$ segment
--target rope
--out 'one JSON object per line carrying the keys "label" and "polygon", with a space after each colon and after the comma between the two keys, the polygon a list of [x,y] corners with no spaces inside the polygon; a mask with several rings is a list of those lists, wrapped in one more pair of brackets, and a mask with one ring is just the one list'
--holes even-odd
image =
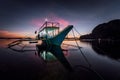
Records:
{"label": "rope", "polygon": [[77,30],[75,27],[73,27],[76,32],[81,36],[81,35]]}
{"label": "rope", "polygon": [[[78,48],[80,51],[82,55],[88,64],[90,66],[88,67],[80,65],[79,66],[88,70],[94,73],[102,80],[105,80],[103,78],[98,72],[91,68],[92,67],[87,58],[84,54],[80,48],[78,43],[75,37],[75,34],[72,28],[72,32],[76,43]],[[80,34],[75,28],[74,28],[76,31],[77,32]],[[78,66],[78,65],[77,64],[77,66]]]}
{"label": "rope", "polygon": [[80,51],[82,55],[88,64],[90,68],[91,66],[91,65],[86,57],[81,50],[78,43],[77,42],[76,38],[75,37],[74,31],[72,30],[73,35],[78,48]]}

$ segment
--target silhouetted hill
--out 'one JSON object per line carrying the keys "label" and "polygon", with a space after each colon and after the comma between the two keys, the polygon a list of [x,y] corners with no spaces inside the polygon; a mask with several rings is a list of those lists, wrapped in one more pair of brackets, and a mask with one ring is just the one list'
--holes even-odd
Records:
{"label": "silhouetted hill", "polygon": [[79,38],[82,39],[100,39],[98,38],[103,39],[120,39],[120,19],[116,19],[116,20],[109,21],[108,23],[104,23],[97,26],[93,29],[91,34],[84,35]]}
{"label": "silhouetted hill", "polygon": [[120,59],[120,53],[119,55],[120,49],[120,42],[118,41],[111,42],[105,41],[99,41],[101,42],[97,41],[93,41],[91,42],[92,48],[96,53],[97,53],[101,55],[103,55],[113,59],[118,60]]}

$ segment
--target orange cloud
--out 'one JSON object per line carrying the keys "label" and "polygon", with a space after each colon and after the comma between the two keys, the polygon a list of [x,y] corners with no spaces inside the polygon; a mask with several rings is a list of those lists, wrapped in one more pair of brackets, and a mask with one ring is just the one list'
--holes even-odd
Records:
{"label": "orange cloud", "polygon": [[19,38],[17,37],[22,38],[25,36],[21,34],[16,32],[11,32],[3,30],[0,30],[0,37],[5,38]]}

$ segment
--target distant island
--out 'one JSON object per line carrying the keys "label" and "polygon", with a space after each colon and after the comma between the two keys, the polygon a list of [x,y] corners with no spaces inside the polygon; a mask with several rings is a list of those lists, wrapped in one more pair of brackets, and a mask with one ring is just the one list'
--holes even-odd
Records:
{"label": "distant island", "polygon": [[107,39],[111,40],[109,39],[114,40],[120,40],[120,19],[114,19],[116,20],[112,20],[106,23],[99,24],[99,25],[94,28],[90,34],[80,36],[80,39]]}

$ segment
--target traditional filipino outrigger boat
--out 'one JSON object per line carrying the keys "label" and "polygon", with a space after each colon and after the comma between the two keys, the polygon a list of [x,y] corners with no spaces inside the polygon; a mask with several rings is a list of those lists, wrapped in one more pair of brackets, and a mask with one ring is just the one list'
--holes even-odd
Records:
{"label": "traditional filipino outrigger boat", "polygon": [[64,40],[66,36],[71,30],[73,27],[73,25],[69,25],[64,29],[60,32],[60,24],[57,22],[47,22],[47,21],[39,28],[38,32],[36,31],[35,30],[36,38],[34,39],[29,39],[27,38],[14,41],[12,43],[8,44],[8,46],[9,48],[13,46],[18,45],[21,43],[23,42],[21,41],[29,41],[29,43],[37,43],[39,40],[43,42],[42,43],[41,45],[48,46],[53,45],[60,46]]}
{"label": "traditional filipino outrigger boat", "polygon": [[37,34],[36,39],[44,41],[42,42],[47,44],[48,45],[52,45],[50,44],[60,46],[63,41],[64,40],[66,36],[73,27],[73,25],[68,25],[65,29],[60,32],[59,29],[60,27],[59,26],[60,24],[56,22],[48,22],[46,21],[40,28],[38,32],[38,34],[36,30],[35,33],[37,33]]}
{"label": "traditional filipino outrigger boat", "polygon": [[[52,56],[50,57],[54,57],[58,59],[65,67],[67,69],[71,71],[72,69],[72,68],[67,60],[64,55],[63,50],[60,45],[61,45],[64,40],[66,36],[70,31],[73,27],[73,25],[70,25],[68,26],[60,32],[59,30],[60,26],[59,28],[59,23],[55,22],[45,22],[40,28],[37,33],[37,31],[35,31],[36,35],[36,38],[32,40],[33,39],[23,39],[15,41],[9,44],[8,43],[9,48],[10,48],[15,51],[19,52],[30,51],[35,51],[35,54],[37,54],[45,60],[47,59],[45,58],[49,56],[49,58],[51,54]],[[29,41],[29,43],[36,43],[35,45],[36,45],[36,49],[34,50],[29,50],[27,49],[28,50],[23,49],[25,48],[23,45],[23,48],[19,50],[14,48],[13,46],[19,45],[22,41]],[[42,44],[37,43],[35,42],[40,41],[38,40],[42,41]],[[42,56],[43,55],[45,56]]]}
{"label": "traditional filipino outrigger boat", "polygon": [[[60,46],[63,41],[68,33],[72,30],[73,26],[74,25],[70,25],[68,26],[60,32],[59,31],[59,26],[58,28],[55,24],[57,23],[51,22],[45,22],[41,28],[39,29],[38,34],[36,30],[35,33],[37,33],[36,39],[23,39],[15,41],[9,44],[8,43],[9,48],[10,48],[15,51],[21,52],[28,51],[35,51],[35,55],[38,55],[39,57],[45,59],[43,60],[47,60],[48,55],[50,57],[54,56],[53,57],[54,59],[54,57],[56,58],[61,62],[66,69],[70,71],[74,71],[73,67],[71,66],[65,57],[62,49],[61,46]],[[81,67],[80,71],[83,71],[81,70],[86,69],[85,72],[86,70],[92,72],[93,74],[90,73],[90,77],[91,75],[92,77],[94,73],[95,75],[95,79],[97,75],[97,79],[102,80],[104,80],[102,76],[97,72],[93,69],[92,70],[91,65],[86,57],[80,48],[77,42],[76,40],[76,42],[77,46],[73,45],[69,45],[71,46],[78,47],[78,48],[80,51],[86,62],[88,63],[89,67],[88,67],[81,65],[77,65],[77,67]],[[10,47],[17,45],[18,45],[23,41],[33,41],[33,43],[37,41],[38,41],[41,40],[42,42],[42,44],[34,44],[36,45],[36,49],[34,50],[22,50],[24,49],[24,45],[21,50],[17,50],[13,48]],[[49,25],[50,23],[51,25],[51,26]],[[66,44],[66,45],[70,46],[67,44]],[[94,79],[94,77],[91,78]]]}

